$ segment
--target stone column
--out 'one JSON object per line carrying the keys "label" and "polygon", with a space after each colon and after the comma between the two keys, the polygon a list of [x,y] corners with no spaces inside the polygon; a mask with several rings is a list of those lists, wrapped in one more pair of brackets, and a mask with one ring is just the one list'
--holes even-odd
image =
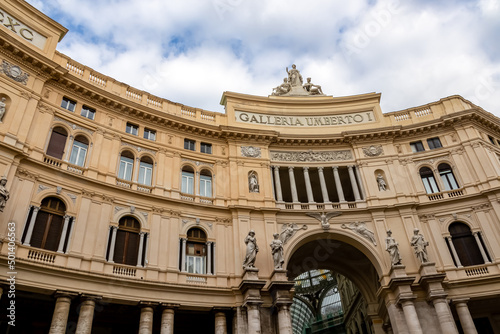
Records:
{"label": "stone column", "polygon": [[139,245],[137,262],[137,266],[142,266],[143,249],[144,243],[144,237],[145,233],[144,232],[140,232],[139,234],[140,238]]}
{"label": "stone column", "polygon": [[259,304],[255,304],[247,303],[246,308],[247,306],[248,328],[248,333],[256,334],[261,332],[260,312],[259,308],[260,308]]}
{"label": "stone column", "polygon": [[70,153],[73,149],[74,138],[73,135],[70,135],[69,138],[69,140],[67,144],[67,149],[65,149],[65,156],[63,160],[63,161],[68,162],[69,160],[69,155]]}
{"label": "stone column", "polygon": [[226,317],[224,312],[216,312],[215,317],[215,334],[226,334],[227,332]]}
{"label": "stone column", "polygon": [[212,275],[212,265],[211,267],[212,259],[212,250],[211,248],[212,242],[208,241],[206,242],[207,252],[206,271],[206,272],[208,275]]}
{"label": "stone column", "polygon": [[309,204],[310,203],[314,203],[314,197],[313,195],[311,183],[308,170],[310,168],[308,167],[303,167],[303,171],[304,175],[306,190]]}
{"label": "stone column", "polygon": [[74,334],[91,334],[92,328],[92,324],[94,315],[95,303],[96,299],[97,300],[102,298],[98,296],[94,296],[82,295],[82,302],[80,306],[80,311],[76,330]]}
{"label": "stone column", "polygon": [[351,183],[351,184],[354,194],[356,202],[361,200],[358,187],[357,184],[353,169],[354,167],[353,165],[349,165],[348,167],[348,171]]}
{"label": "stone column", "polygon": [[140,302],[141,309],[140,318],[139,329],[138,333],[141,334],[152,334],[153,324],[153,315],[154,311],[153,306],[155,306],[155,304],[154,303],[144,302]]}
{"label": "stone column", "polygon": [[51,324],[49,334],[66,334],[66,329],[69,311],[70,309],[71,299],[75,297],[78,294],[67,292],[57,291],[55,295],[56,301]]}
{"label": "stone column", "polygon": [[66,215],[65,214],[64,219],[63,227],[57,252],[60,253],[64,253],[63,250],[67,232],[70,216]]}
{"label": "stone column", "polygon": [[135,183],[139,182],[138,181],[139,172],[140,164],[140,159],[141,158],[137,157],[136,158],[134,161],[132,175],[132,181]]}
{"label": "stone column", "polygon": [[436,298],[432,300],[437,315],[442,333],[459,334],[457,329],[450,309],[446,298]]}
{"label": "stone column", "polygon": [[161,322],[161,330],[160,334],[173,334],[174,332],[174,327],[175,309],[180,306],[177,304],[162,304],[163,309],[162,313]]}
{"label": "stone column", "polygon": [[452,301],[455,306],[464,334],[476,334],[478,333],[476,329],[471,315],[468,308],[467,303],[469,300],[469,298],[464,298],[462,299],[456,299]]}
{"label": "stone column", "polygon": [[446,238],[448,242],[450,248],[452,252],[453,257],[456,263],[457,267],[463,267],[461,263],[455,248],[453,243],[452,240],[451,236],[447,236]]}
{"label": "stone column", "polygon": [[282,191],[279,173],[279,166],[274,166],[273,171],[274,169],[274,176],[276,191],[276,197],[277,201],[282,202],[283,200]]}
{"label": "stone column", "polygon": [[110,247],[109,256],[108,262],[114,263],[114,259],[113,261],[114,256],[114,252],[116,240],[116,235],[118,227],[116,226],[111,226],[111,232],[112,234]]}
{"label": "stone column", "polygon": [[299,202],[298,197],[295,179],[293,169],[294,169],[293,165],[288,167],[290,182],[292,196],[292,200],[294,203],[298,203]]}
{"label": "stone column", "polygon": [[38,211],[40,210],[40,207],[34,206],[33,205],[33,210],[30,221],[29,222],[27,233],[23,244],[27,246],[30,246],[31,239]]}
{"label": "stone column", "polygon": [[362,199],[366,200],[366,195],[362,180],[360,171],[360,167],[358,165],[356,169],[355,167],[355,172],[358,180],[359,182],[359,186],[361,193],[361,195]]}
{"label": "stone column", "polygon": [[423,332],[421,328],[416,310],[412,300],[408,299],[404,299],[406,300],[401,300],[400,302],[402,306],[404,315],[410,334],[422,334]]}
{"label": "stone column", "polygon": [[217,272],[216,259],[218,258],[214,255],[216,255],[216,244],[217,243],[213,242],[213,274],[215,275]]}
{"label": "stone column", "polygon": [[479,232],[473,232],[475,239],[480,251],[484,261],[485,264],[490,263],[490,262],[487,256],[483,246],[479,238]]}
{"label": "stone column", "polygon": [[186,243],[187,239],[185,238],[181,238],[181,272],[186,272]]}
{"label": "stone column", "polygon": [[337,192],[339,198],[339,202],[345,202],[345,199],[342,187],[338,170],[338,166],[334,166],[332,167],[333,171],[335,184]]}
{"label": "stone column", "polygon": [[288,305],[282,305],[280,306],[279,307],[278,316],[278,320],[279,334],[293,334],[292,325],[292,323],[290,311],[290,306]]}
{"label": "stone column", "polygon": [[318,171],[321,189],[324,203],[328,203],[330,202],[328,192],[326,185],[326,181],[325,180],[323,171],[324,167],[320,167],[322,166],[318,167]]}

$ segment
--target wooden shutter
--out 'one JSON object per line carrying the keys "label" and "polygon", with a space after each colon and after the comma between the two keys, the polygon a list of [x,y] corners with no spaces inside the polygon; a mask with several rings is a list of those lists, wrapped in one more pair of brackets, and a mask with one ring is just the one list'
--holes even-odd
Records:
{"label": "wooden shutter", "polygon": [[49,217],[49,212],[39,211],[36,218],[31,239],[30,245],[33,247],[42,248],[42,242],[44,238],[46,228]]}
{"label": "wooden shutter", "polygon": [[140,242],[139,235],[140,234],[129,232],[128,232],[128,238],[126,248],[125,264],[132,265],[137,265],[138,258],[139,240]]}
{"label": "wooden shutter", "polygon": [[61,236],[64,218],[61,216],[51,214],[52,218],[50,221],[50,225],[48,228],[47,235],[45,241],[45,243],[42,248],[53,251],[57,251],[58,249],[59,243]]}
{"label": "wooden shutter", "polygon": [[66,142],[67,135],[63,134],[53,131],[48,145],[46,154],[58,159],[62,159]]}
{"label": "wooden shutter", "polygon": [[120,264],[124,263],[125,244],[127,232],[122,230],[118,229],[116,235],[115,245],[113,261],[116,263],[120,263]]}

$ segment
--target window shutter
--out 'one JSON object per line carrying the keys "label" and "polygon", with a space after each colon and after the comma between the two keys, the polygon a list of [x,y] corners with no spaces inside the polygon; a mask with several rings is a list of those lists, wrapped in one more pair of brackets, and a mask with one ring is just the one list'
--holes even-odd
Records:
{"label": "window shutter", "polygon": [[140,242],[139,235],[136,233],[127,232],[128,234],[128,241],[126,247],[126,251],[125,264],[132,265],[137,265],[138,258],[139,240]]}
{"label": "window shutter", "polygon": [[64,218],[61,216],[51,214],[52,217],[49,229],[47,235],[44,247],[42,248],[53,251],[57,251],[58,250],[59,242],[61,237],[63,222]]}
{"label": "window shutter", "polygon": [[124,258],[125,244],[127,232],[122,230],[118,229],[116,235],[115,245],[114,256],[113,261],[116,263],[123,264],[124,262]]}
{"label": "window shutter", "polygon": [[66,140],[67,136],[53,131],[50,139],[46,154],[58,159],[62,159],[66,142]]}
{"label": "window shutter", "polygon": [[49,217],[49,213],[43,211],[39,211],[36,218],[31,239],[30,245],[33,247],[41,248],[43,239],[47,225],[47,222]]}

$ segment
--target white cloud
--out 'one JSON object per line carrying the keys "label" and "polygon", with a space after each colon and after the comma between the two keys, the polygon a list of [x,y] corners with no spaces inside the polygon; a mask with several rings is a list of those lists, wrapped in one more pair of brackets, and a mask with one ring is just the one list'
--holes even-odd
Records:
{"label": "white cloud", "polygon": [[178,1],[104,0],[97,2],[70,0],[29,0],[32,4],[69,28],[70,32],[59,45],[59,50],[79,62],[127,84],[173,101],[210,110],[223,111],[218,104],[223,91],[235,91],[248,94],[267,95],[284,79],[286,66],[296,63],[303,76],[322,86],[325,93],[336,96],[359,94],[375,91],[382,93],[382,106],[384,113],[427,103],[449,95],[459,94],[500,116],[500,45],[496,42],[500,33],[500,12],[498,0],[461,1],[457,0],[439,1],[355,0],[350,2],[323,0],[308,2],[295,0],[255,1],[246,0]]}

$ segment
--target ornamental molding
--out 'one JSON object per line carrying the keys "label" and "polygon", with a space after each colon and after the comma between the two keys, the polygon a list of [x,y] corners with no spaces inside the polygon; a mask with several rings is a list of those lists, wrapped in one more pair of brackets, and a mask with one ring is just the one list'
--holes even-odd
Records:
{"label": "ornamental molding", "polygon": [[198,161],[190,159],[184,158],[182,158],[181,161],[184,162],[189,162],[194,164],[199,167],[200,166],[207,166],[211,168],[215,167],[213,163],[203,162]]}
{"label": "ornamental molding", "polygon": [[51,187],[40,184],[39,184],[37,193],[39,193],[45,190],[50,189],[51,189]]}
{"label": "ornamental molding", "polygon": [[125,142],[121,142],[121,146],[125,146],[133,148],[137,151],[140,152],[146,152],[150,153],[154,155],[156,155],[156,151],[155,151],[138,146],[128,143]]}
{"label": "ornamental molding", "polygon": [[321,162],[340,161],[353,160],[353,153],[349,150],[325,151],[314,151],[311,150],[307,151],[296,152],[278,151],[270,151],[270,160],[273,161],[300,162]]}
{"label": "ornamental molding", "polygon": [[81,130],[86,132],[90,134],[91,135],[93,135],[94,131],[91,130],[75,124],[66,120],[56,116],[55,118],[54,116],[54,121],[58,121],[64,123],[68,125],[74,130]]}
{"label": "ornamental molding", "polygon": [[366,157],[374,157],[382,155],[384,155],[382,145],[370,145],[372,146],[362,148],[363,152]]}
{"label": "ornamental molding", "polygon": [[23,168],[18,168],[16,174],[20,179],[26,179],[34,181],[38,179],[38,174],[33,173]]}
{"label": "ornamental molding", "polygon": [[25,72],[23,72],[19,66],[10,64],[10,63],[5,60],[3,60],[2,65],[2,72],[8,77],[12,79],[17,82],[24,84],[22,85],[27,85],[28,77],[29,79],[29,74]]}
{"label": "ornamental molding", "polygon": [[248,146],[241,146],[241,156],[246,157],[257,158],[261,158],[261,149],[260,147]]}
{"label": "ornamental molding", "polygon": [[450,155],[448,154],[445,155],[428,159],[413,161],[417,167],[422,166],[420,165],[427,164],[434,165],[444,161],[445,162],[450,163],[448,164],[453,165],[451,161],[452,161]]}

